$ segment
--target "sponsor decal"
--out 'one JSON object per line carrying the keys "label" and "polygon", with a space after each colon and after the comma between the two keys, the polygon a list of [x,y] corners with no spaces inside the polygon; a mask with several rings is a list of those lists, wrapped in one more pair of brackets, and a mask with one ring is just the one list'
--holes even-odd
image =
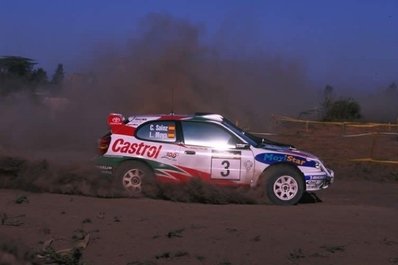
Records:
{"label": "sponsor decal", "polygon": [[314,176],[306,176],[306,180],[308,177],[308,179],[313,180],[323,180],[328,177],[325,175],[316,175]]}
{"label": "sponsor decal", "polygon": [[162,145],[157,146],[153,145],[146,144],[142,142],[139,142],[141,143],[125,141],[124,139],[118,138],[120,139],[115,140],[111,148],[112,151],[116,153],[128,154],[140,156],[145,156],[147,157],[156,159],[158,156],[162,147]]}
{"label": "sponsor decal", "polygon": [[253,162],[249,160],[246,160],[244,163],[244,167],[245,167],[247,172],[249,172],[252,167],[253,167]]}
{"label": "sponsor decal", "polygon": [[123,119],[124,119],[122,115],[121,114],[117,114],[113,113],[108,116],[108,125],[111,126],[118,125],[122,125],[123,123]]}
{"label": "sponsor decal", "polygon": [[315,167],[315,161],[307,161],[305,158],[288,154],[272,153],[264,153],[256,155],[255,159],[260,162],[268,164],[273,164],[279,162],[289,162],[298,165],[298,166]]}
{"label": "sponsor decal", "polygon": [[324,181],[322,180],[307,180],[306,182],[306,186],[307,190],[317,190],[321,188],[321,187],[324,183]]}
{"label": "sponsor decal", "polygon": [[326,176],[310,176],[309,175],[310,179],[317,180],[322,180],[326,178]]}
{"label": "sponsor decal", "polygon": [[167,152],[164,156],[160,157],[163,158],[167,159],[169,160],[176,161],[176,157],[179,155],[175,152]]}
{"label": "sponsor decal", "polygon": [[146,121],[147,119],[148,118],[137,117],[133,117],[132,120],[137,121]]}
{"label": "sponsor decal", "polygon": [[319,185],[324,181],[320,180],[307,180],[306,183],[308,185]]}
{"label": "sponsor decal", "polygon": [[103,165],[99,165],[96,167],[102,170],[112,170],[112,166]]}

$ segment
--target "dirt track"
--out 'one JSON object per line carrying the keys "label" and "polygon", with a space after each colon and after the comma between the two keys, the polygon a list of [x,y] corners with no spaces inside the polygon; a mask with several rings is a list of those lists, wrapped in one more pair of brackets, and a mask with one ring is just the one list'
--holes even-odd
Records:
{"label": "dirt track", "polygon": [[17,190],[0,190],[0,213],[3,217],[0,229],[1,240],[18,247],[20,259],[25,250],[41,249],[44,242],[53,238],[52,247],[57,250],[73,247],[75,240],[85,238],[82,260],[88,264],[185,264],[234,264],[398,264],[398,183],[383,183],[355,181],[339,181],[330,189],[317,194],[323,202],[286,207],[263,205],[217,205],[185,203],[146,199],[104,199],[71,195],[29,193]]}
{"label": "dirt track", "polygon": [[[293,264],[317,265],[342,264],[369,264],[373,265],[398,264],[398,170],[396,164],[355,163],[349,159],[364,157],[372,153],[377,159],[397,160],[397,137],[379,138],[372,150],[372,142],[366,136],[354,140],[341,137],[340,128],[324,128],[308,131],[289,127],[285,129],[291,136],[280,136],[273,139],[290,143],[321,156],[336,173],[336,183],[327,190],[317,193],[322,202],[286,207],[265,205],[233,204],[221,205],[177,202],[149,199],[107,199],[94,197],[109,192],[106,183],[97,183],[97,176],[92,174],[89,163],[67,163],[66,167],[59,167],[45,160],[1,159],[1,186],[15,189],[0,189],[0,263],[13,264],[54,264],[127,265],[196,264],[200,265]],[[63,195],[54,193],[88,194],[93,196]],[[32,193],[22,190],[34,190],[45,193]],[[65,255],[60,255],[58,251],[66,249]]]}

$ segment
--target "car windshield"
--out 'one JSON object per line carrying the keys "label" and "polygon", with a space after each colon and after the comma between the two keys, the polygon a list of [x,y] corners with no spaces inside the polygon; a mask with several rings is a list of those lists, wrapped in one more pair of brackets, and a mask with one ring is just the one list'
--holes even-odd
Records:
{"label": "car windshield", "polygon": [[242,129],[233,124],[232,122],[225,118],[223,120],[223,124],[226,126],[241,137],[242,138],[248,143],[253,146],[258,146],[260,143],[261,145],[261,139],[255,136],[248,133]]}
{"label": "car windshield", "polygon": [[268,139],[259,137],[252,134],[238,127],[233,123],[229,120],[225,118],[223,118],[223,124],[226,126],[241,137],[251,145],[255,147],[260,147],[266,145],[271,145],[287,147],[294,147],[291,145],[289,145],[275,142]]}

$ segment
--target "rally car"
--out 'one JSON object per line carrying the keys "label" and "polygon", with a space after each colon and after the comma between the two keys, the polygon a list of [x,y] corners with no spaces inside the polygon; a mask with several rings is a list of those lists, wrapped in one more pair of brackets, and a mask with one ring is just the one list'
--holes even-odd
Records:
{"label": "rally car", "polygon": [[305,191],[315,191],[327,188],[334,181],[334,172],[324,166],[321,160],[313,155],[299,150],[290,145],[280,144],[253,135],[243,130],[221,115],[215,114],[198,113],[193,115],[147,115],[133,116],[126,118],[122,114],[113,113],[108,116],[107,122],[111,130],[100,139],[98,148],[100,153],[98,165],[102,172],[111,174],[112,178],[116,178],[118,184],[131,194],[140,193],[148,180],[181,183],[197,178],[207,183],[226,186],[246,186],[264,190],[264,194],[272,203],[282,205],[290,205],[298,203]]}

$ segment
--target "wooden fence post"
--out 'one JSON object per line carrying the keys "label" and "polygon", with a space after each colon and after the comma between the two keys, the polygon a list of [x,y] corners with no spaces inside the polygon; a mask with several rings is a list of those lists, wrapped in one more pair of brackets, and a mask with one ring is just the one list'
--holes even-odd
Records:
{"label": "wooden fence post", "polygon": [[378,137],[378,134],[380,133],[376,132],[374,133],[373,133],[371,146],[370,155],[370,159],[374,159],[374,153],[376,145],[376,141]]}

